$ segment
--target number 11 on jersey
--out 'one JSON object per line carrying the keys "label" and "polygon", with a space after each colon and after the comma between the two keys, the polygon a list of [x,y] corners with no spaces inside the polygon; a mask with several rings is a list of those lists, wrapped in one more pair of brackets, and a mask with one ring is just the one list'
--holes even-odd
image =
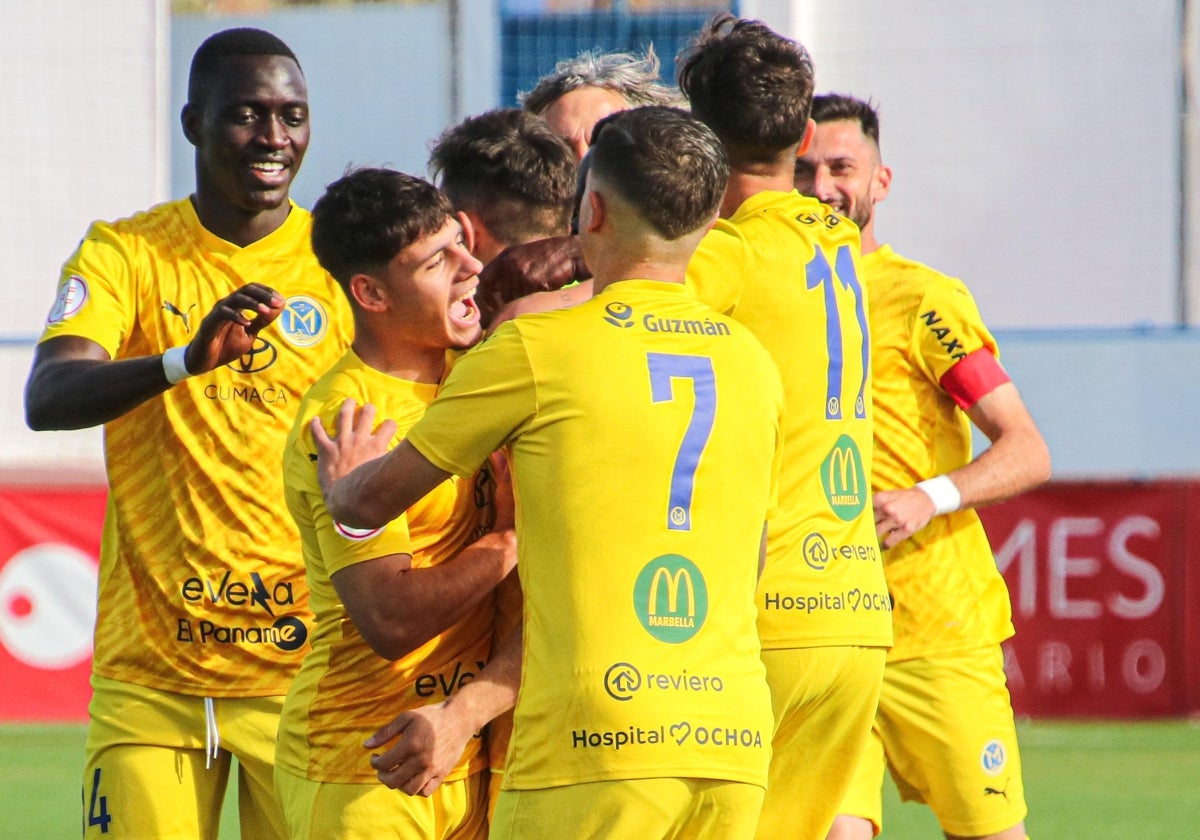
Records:
{"label": "number 11 on jersey", "polygon": [[656,404],[675,400],[673,379],[691,379],[694,398],[691,418],[685,431],[675,460],[670,483],[667,525],[668,530],[687,531],[691,530],[691,511],[694,480],[697,467],[710,436],[715,416],[716,402],[715,378],[711,360],[707,357],[676,354],[647,353],[652,402]]}

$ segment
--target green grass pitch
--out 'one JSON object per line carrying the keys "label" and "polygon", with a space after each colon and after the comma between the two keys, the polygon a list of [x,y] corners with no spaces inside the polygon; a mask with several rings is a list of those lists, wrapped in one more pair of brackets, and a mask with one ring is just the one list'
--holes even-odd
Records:
{"label": "green grass pitch", "polygon": [[[1176,720],[1128,723],[1035,721],[1018,726],[1031,813],[1026,826],[1033,840],[1084,838],[1091,840],[1168,840],[1200,836],[1200,722]],[[0,839],[25,840],[78,837],[80,832],[80,785],[84,731],[79,725],[2,725],[0,735]],[[927,808],[900,802],[890,782],[885,789],[885,828],[882,836],[888,840],[935,840],[942,836]],[[239,838],[231,793],[222,822],[222,840]]]}

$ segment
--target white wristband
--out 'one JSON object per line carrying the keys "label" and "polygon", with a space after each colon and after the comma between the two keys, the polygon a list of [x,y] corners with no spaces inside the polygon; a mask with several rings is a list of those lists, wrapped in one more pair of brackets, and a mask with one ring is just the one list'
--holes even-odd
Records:
{"label": "white wristband", "polygon": [[915,486],[927,494],[934,503],[937,515],[953,512],[959,510],[962,502],[960,492],[948,475],[941,475],[919,482]]}
{"label": "white wristband", "polygon": [[186,346],[178,346],[169,349],[162,354],[162,365],[167,380],[173,385],[191,376],[186,367],[185,358]]}

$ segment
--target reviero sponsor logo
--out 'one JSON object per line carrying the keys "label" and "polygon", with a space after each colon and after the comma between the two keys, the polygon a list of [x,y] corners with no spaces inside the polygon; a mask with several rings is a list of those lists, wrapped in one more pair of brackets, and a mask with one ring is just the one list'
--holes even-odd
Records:
{"label": "reviero sponsor logo", "polygon": [[844,521],[850,521],[857,517],[865,508],[867,497],[867,482],[862,457],[855,441],[847,435],[841,435],[822,463],[820,476],[827,500],[834,513]]}
{"label": "reviero sponsor logo", "polygon": [[605,674],[604,687],[609,696],[619,701],[631,700],[634,694],[641,690],[656,691],[722,692],[724,688],[724,681],[719,676],[689,674],[686,669],[674,674],[648,672],[644,674],[635,666],[626,662],[619,662],[609,667]]}
{"label": "reviero sponsor logo", "polygon": [[605,308],[606,315],[602,319],[612,325],[621,328],[628,328],[633,325],[632,318],[633,310],[631,306],[622,302],[611,302]]}
{"label": "reviero sponsor logo", "polygon": [[807,565],[817,571],[824,571],[831,561],[841,559],[879,562],[879,551],[876,545],[859,544],[831,545],[825,536],[817,531],[807,534],[802,544],[801,550]]}
{"label": "reviero sponsor logo", "polygon": [[323,339],[328,329],[329,319],[324,307],[315,299],[306,295],[297,295],[288,298],[278,320],[284,338],[291,344],[298,347],[310,347]]}
{"label": "reviero sponsor logo", "polygon": [[686,641],[696,634],[706,619],[708,606],[707,588],[702,574],[692,561],[679,555],[667,554],[653,559],[640,572],[635,582],[633,596],[635,613],[648,633],[661,641],[674,644]]}
{"label": "reviero sponsor logo", "polygon": [[893,604],[891,597],[887,592],[879,593],[864,592],[860,589],[856,588],[845,592],[821,592],[794,596],[776,592],[764,593],[763,608],[769,610],[778,610],[804,612],[811,614],[824,611],[879,612],[892,612]]}

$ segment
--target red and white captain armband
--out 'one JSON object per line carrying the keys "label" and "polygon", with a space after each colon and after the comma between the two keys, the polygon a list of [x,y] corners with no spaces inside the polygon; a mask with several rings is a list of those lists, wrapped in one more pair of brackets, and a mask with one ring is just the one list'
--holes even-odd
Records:
{"label": "red and white captain armband", "polygon": [[193,375],[187,370],[185,361],[186,345],[170,348],[162,354],[162,365],[167,381],[174,385]]}
{"label": "red and white captain armband", "polygon": [[941,515],[959,510],[962,503],[961,494],[949,475],[940,475],[920,482],[914,485],[923,491],[935,503],[935,515]]}

